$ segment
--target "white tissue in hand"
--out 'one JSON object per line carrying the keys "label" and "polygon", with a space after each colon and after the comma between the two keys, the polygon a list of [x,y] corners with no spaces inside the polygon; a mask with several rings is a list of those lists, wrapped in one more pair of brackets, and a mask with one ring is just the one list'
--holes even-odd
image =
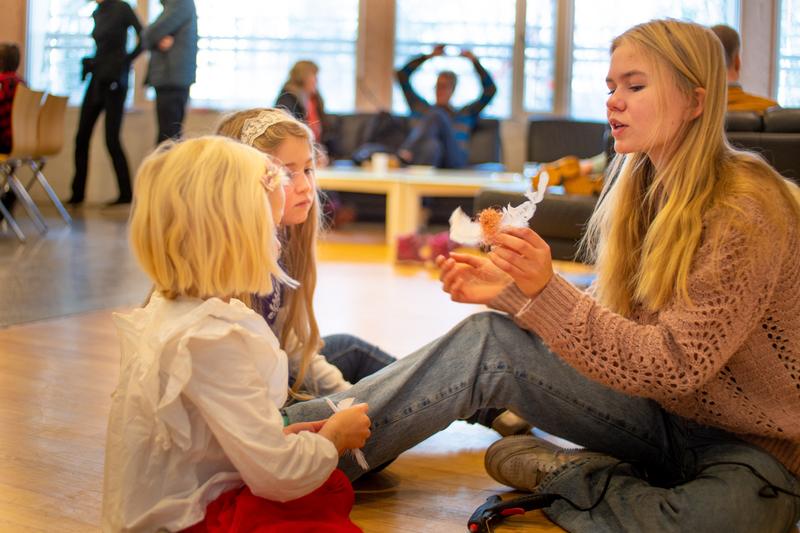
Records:
{"label": "white tissue in hand", "polygon": [[[334,413],[350,407],[353,405],[355,399],[351,397],[341,400],[338,404],[334,404],[332,400],[326,397],[325,400]],[[366,471],[369,470],[369,466],[362,451],[359,449],[351,449],[346,452],[353,455],[356,461],[361,468]]]}
{"label": "white tissue in hand", "polygon": [[[543,170],[540,174],[536,191],[528,191],[524,195],[528,200],[515,207],[509,205],[502,209],[501,227],[526,227],[536,211],[536,206],[543,198],[549,179],[547,172]],[[472,220],[459,207],[454,210],[449,219],[450,227],[450,239],[455,242],[466,245],[477,245],[483,240],[482,229],[480,223]]]}

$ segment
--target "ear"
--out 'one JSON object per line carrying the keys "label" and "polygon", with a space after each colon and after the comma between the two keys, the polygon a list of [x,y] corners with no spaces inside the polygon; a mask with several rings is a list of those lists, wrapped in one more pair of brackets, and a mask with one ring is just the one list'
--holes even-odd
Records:
{"label": "ear", "polygon": [[693,90],[689,110],[689,115],[688,119],[691,121],[699,117],[703,113],[706,94],[706,90],[702,87],[698,87]]}

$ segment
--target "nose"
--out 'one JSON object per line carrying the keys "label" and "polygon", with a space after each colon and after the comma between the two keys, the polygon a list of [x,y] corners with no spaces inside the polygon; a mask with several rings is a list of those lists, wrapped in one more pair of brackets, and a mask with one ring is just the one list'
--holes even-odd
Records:
{"label": "nose", "polygon": [[312,186],[311,180],[312,178],[304,172],[300,171],[293,174],[291,180],[291,185],[294,189],[295,193],[299,194],[307,192]]}
{"label": "nose", "polygon": [[606,103],[607,109],[611,111],[620,111],[624,109],[624,102],[621,96],[618,95],[618,91],[616,91],[609,95]]}

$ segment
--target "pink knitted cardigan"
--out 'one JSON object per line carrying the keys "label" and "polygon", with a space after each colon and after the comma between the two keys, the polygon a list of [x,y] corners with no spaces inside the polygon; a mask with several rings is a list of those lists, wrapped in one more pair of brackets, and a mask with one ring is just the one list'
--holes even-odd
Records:
{"label": "pink knitted cardigan", "polygon": [[737,219],[752,228],[748,233],[721,222],[720,209],[712,209],[706,215],[702,240],[694,257],[687,283],[692,306],[676,298],[658,312],[649,312],[639,305],[629,317],[615,314],[556,274],[537,297],[529,299],[512,283],[492,301],[492,307],[510,313],[519,325],[538,334],[551,350],[584,375],[615,390],[657,401],[666,410],[706,425],[722,428],[764,449],[781,461],[795,475],[800,477],[800,238],[797,226],[781,234],[752,200],[741,203],[745,214]]}

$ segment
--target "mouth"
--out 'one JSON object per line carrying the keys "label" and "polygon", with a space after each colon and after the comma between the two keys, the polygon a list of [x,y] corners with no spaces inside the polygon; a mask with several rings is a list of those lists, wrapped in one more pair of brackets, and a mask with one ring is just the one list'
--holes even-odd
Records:
{"label": "mouth", "polygon": [[614,119],[610,119],[609,124],[611,128],[612,134],[615,137],[623,132],[623,131],[629,126],[619,121]]}

